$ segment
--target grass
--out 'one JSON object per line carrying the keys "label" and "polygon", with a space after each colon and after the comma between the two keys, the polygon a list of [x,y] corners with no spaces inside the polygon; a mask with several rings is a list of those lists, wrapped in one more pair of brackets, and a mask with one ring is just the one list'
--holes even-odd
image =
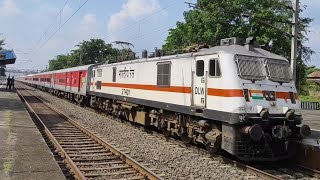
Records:
{"label": "grass", "polygon": [[307,96],[303,95],[299,95],[299,99],[302,101],[307,102],[320,102],[320,97]]}

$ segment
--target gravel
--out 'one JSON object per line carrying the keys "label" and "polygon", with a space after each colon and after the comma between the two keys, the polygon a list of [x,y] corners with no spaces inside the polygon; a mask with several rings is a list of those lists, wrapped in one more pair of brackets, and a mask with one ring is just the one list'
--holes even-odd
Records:
{"label": "gravel", "polygon": [[56,108],[97,134],[105,140],[112,143],[117,147],[127,152],[129,156],[135,159],[151,165],[150,167],[157,169],[156,173],[164,174],[164,179],[257,179],[257,177],[231,165],[222,162],[221,158],[216,157],[212,157],[207,153],[192,147],[186,147],[165,139],[165,138],[145,132],[139,128],[109,118],[98,114],[94,112],[65,101],[47,93],[37,90],[32,93],[41,97]]}

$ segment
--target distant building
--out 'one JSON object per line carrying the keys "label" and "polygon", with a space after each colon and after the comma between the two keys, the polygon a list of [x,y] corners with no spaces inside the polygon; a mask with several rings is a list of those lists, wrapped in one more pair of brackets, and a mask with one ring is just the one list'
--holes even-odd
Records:
{"label": "distant building", "polygon": [[320,71],[316,71],[312,73],[307,76],[307,80],[313,81],[320,85]]}

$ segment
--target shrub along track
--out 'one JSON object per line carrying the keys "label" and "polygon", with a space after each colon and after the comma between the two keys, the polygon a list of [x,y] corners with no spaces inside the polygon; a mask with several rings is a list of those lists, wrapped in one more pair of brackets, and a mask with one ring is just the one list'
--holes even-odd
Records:
{"label": "shrub along track", "polygon": [[38,126],[45,134],[47,138],[49,138],[52,144],[53,144],[76,179],[89,179],[91,178],[98,179],[162,179],[157,174],[151,171],[144,165],[131,158],[112,145],[104,141],[99,137],[63,114],[58,111],[39,98],[30,93],[28,90],[18,87],[17,92],[25,103],[30,113],[36,118]]}
{"label": "shrub along track", "polygon": [[[309,179],[313,177],[320,177],[316,174],[307,172],[295,167],[278,165],[274,164],[268,166],[262,165],[246,165],[246,164],[225,156],[223,155],[217,155],[217,157],[211,157],[213,161],[218,159],[223,163],[222,167],[225,166],[236,167],[241,169],[244,171],[253,175],[257,178],[272,179]],[[144,133],[148,136],[152,138],[159,139],[164,139],[167,141],[166,145],[182,149],[194,149],[199,152],[200,150],[204,154],[208,154],[206,150],[200,148],[195,146],[186,145],[180,141],[172,138],[167,139],[161,134],[153,131],[147,130],[144,127],[138,126],[130,122],[121,120],[122,119],[112,117],[105,114],[98,114],[108,118],[108,120],[120,122],[119,121],[126,123],[125,124],[140,130],[145,131]],[[84,108],[87,110],[94,112],[94,110],[90,108]],[[67,102],[70,103],[70,101],[63,99]]]}

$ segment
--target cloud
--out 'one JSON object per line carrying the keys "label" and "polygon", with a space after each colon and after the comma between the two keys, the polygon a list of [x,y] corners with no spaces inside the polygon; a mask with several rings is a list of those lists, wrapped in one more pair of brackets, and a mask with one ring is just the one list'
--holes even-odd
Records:
{"label": "cloud", "polygon": [[[74,43],[78,43],[79,41],[86,40],[92,38],[101,38],[101,36],[98,30],[97,30],[99,27],[99,23],[97,20],[96,15],[91,13],[87,13],[82,17],[81,21],[77,27],[74,30],[75,39],[78,41]],[[81,38],[78,38],[79,37]]]}
{"label": "cloud", "polygon": [[83,16],[82,23],[84,26],[92,26],[96,24],[97,23],[96,16],[97,15],[91,14],[87,14]]}
{"label": "cloud", "polygon": [[0,18],[1,16],[5,17],[8,16],[12,16],[20,13],[20,10],[17,6],[14,0],[4,0],[0,5]]}
{"label": "cloud", "polygon": [[108,31],[109,33],[113,33],[122,28],[123,28],[124,24],[130,20],[136,20],[141,17],[149,15],[155,12],[160,9],[159,1],[155,0],[127,0],[127,2],[126,3],[122,5],[122,7],[120,11],[110,16],[107,27],[108,27]]}

